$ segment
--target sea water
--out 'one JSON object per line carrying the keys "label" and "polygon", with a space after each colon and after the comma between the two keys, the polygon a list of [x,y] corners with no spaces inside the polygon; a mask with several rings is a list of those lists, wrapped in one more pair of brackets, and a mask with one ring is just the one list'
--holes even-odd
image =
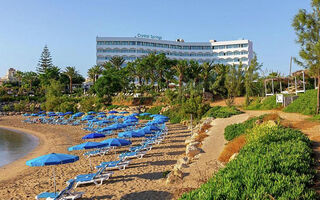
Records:
{"label": "sea water", "polygon": [[37,138],[33,136],[19,131],[4,129],[0,128],[0,167],[8,164],[26,155],[34,149],[38,144],[38,140]]}

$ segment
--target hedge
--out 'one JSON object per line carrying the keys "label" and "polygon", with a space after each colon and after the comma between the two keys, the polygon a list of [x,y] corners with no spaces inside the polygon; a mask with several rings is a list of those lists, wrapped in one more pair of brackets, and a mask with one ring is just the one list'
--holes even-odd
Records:
{"label": "hedge", "polygon": [[223,106],[225,107],[219,106],[215,106],[211,108],[205,113],[204,117],[224,118],[227,118],[232,116],[235,115],[241,114],[243,112],[239,111],[236,107],[231,107]]}
{"label": "hedge", "polygon": [[246,131],[246,130],[250,129],[254,127],[256,121],[263,118],[264,116],[263,114],[262,116],[256,117],[254,117],[242,123],[233,124],[229,125],[225,128],[224,136],[226,140],[230,141],[236,137],[242,135],[240,134],[244,134]]}

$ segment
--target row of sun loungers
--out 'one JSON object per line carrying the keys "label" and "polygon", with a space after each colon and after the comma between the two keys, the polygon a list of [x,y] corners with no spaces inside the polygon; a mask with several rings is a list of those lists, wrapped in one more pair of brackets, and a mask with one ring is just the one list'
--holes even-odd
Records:
{"label": "row of sun loungers", "polygon": [[[141,142],[141,144],[137,146],[130,147],[128,151],[119,155],[119,160],[115,161],[102,162],[96,166],[96,173],[84,174],[77,175],[74,179],[70,179],[67,183],[67,187],[63,190],[59,192],[55,193],[45,192],[40,194],[36,196],[36,199],[58,200],[67,199],[74,199],[81,198],[84,193],[82,192],[77,192],[73,189],[81,185],[88,184],[92,183],[96,185],[100,185],[107,180],[114,174],[114,170],[124,170],[130,165],[131,159],[141,159],[152,149],[153,145],[161,143],[164,139],[168,132],[167,127],[163,124],[157,132],[145,137],[145,140]],[[35,122],[33,121],[36,119],[28,119],[24,122],[31,123],[65,123],[71,125],[80,125],[84,123],[79,120],[69,119],[59,121],[60,118],[54,120],[49,118],[37,118]],[[92,156],[99,156],[106,155],[109,151],[115,147],[105,147],[95,150],[86,152],[83,155],[89,158]],[[96,125],[93,123],[88,123],[84,130],[97,130],[97,127],[101,129],[101,124]],[[128,130],[136,128],[137,127],[127,127]],[[105,133],[107,134],[111,132]]]}

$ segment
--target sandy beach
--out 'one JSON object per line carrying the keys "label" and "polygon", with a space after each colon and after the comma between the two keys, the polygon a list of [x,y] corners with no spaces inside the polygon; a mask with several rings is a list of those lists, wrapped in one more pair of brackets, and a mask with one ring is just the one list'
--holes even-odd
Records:
{"label": "sandy beach", "polygon": [[[40,141],[39,146],[26,156],[10,164],[0,168],[0,199],[34,199],[37,194],[46,191],[53,191],[53,179],[52,172],[54,167],[56,171],[57,191],[65,188],[66,184],[65,182],[79,174],[92,173],[90,169],[88,160],[82,156],[85,151],[75,151],[70,153],[80,156],[80,160],[76,163],[50,167],[29,167],[25,165],[25,161],[35,157],[54,152],[57,153],[69,153],[66,147],[82,143],[81,137],[90,132],[82,130],[80,126],[70,126],[39,124],[29,124],[21,122],[22,116],[9,116],[0,118],[0,127],[7,128],[11,128],[31,134],[39,138]],[[122,171],[116,171],[110,179],[100,186],[92,184],[79,187],[75,190],[85,192],[84,199],[171,199],[174,192],[174,187],[165,185],[163,172],[171,170],[176,161],[185,151],[185,146],[184,144],[185,138],[191,134],[184,126],[179,124],[175,125],[168,125],[169,129],[169,133],[165,140],[160,144],[155,146],[146,156],[141,159],[136,159],[132,161],[127,169]],[[117,154],[113,153],[104,156],[94,157],[91,160],[93,167],[103,161],[109,161],[117,159],[118,153],[127,149],[123,147],[117,150]],[[141,139],[134,139],[133,143],[138,144]]]}

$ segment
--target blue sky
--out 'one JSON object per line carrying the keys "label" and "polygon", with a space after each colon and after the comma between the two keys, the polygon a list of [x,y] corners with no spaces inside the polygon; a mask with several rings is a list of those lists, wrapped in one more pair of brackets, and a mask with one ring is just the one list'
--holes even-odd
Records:
{"label": "blue sky", "polygon": [[[134,36],[139,33],[159,35],[168,40],[174,40],[181,37],[186,41],[205,42],[211,39],[222,40],[231,40],[243,38],[253,40],[254,50],[257,54],[259,61],[263,63],[264,69],[276,71],[286,74],[288,73],[290,56],[298,56],[299,47],[295,42],[295,34],[291,24],[294,16],[300,8],[309,9],[310,0],[196,0],[160,0],[156,1],[148,0],[9,0],[0,0],[0,76],[4,75],[7,68],[12,67],[24,71],[35,70],[43,47],[47,44],[52,55],[53,63],[61,68],[68,66],[75,66],[84,76],[90,67],[95,64],[95,36]],[[300,69],[295,64],[293,70]]]}

